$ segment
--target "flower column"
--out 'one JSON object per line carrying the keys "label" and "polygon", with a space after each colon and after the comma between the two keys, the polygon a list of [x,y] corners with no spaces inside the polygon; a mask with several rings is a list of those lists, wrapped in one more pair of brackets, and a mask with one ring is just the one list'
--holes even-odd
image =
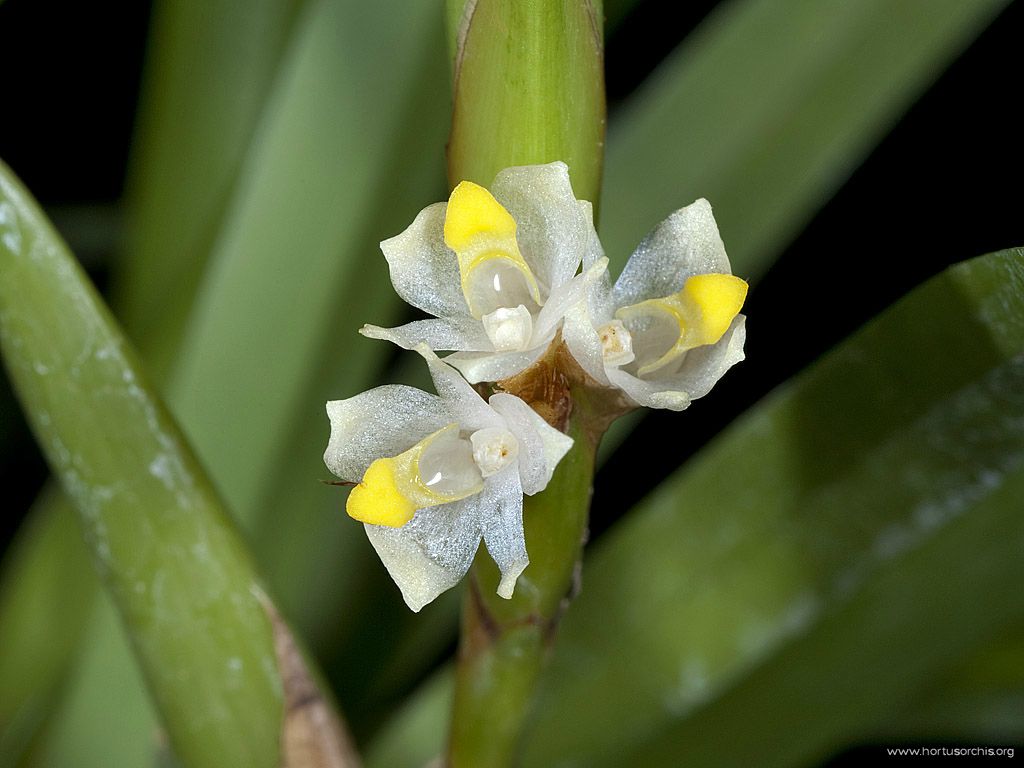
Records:
{"label": "flower column", "polygon": [[[595,401],[581,388],[578,368],[557,343],[536,363],[521,375],[499,382],[498,388],[517,394],[554,425],[576,440],[545,491],[524,501],[524,529],[531,562],[510,601],[495,595],[501,576],[493,561],[481,551],[471,570],[464,604],[448,762],[453,768],[509,765],[514,760],[516,746],[543,660],[572,591],[586,528],[596,445],[614,403]],[[576,197],[598,204],[605,124],[601,4],[583,0],[450,0],[450,35],[455,42],[453,123],[449,148],[449,178],[452,188],[466,180],[487,186],[502,168],[557,161],[568,164]]]}

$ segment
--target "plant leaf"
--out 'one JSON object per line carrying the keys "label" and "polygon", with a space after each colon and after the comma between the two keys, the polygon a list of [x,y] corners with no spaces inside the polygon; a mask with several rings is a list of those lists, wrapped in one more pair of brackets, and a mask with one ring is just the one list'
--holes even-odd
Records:
{"label": "plant leaf", "polygon": [[[581,594],[567,614],[531,728],[524,738],[527,765],[806,765],[851,739],[878,731],[885,716],[923,692],[964,654],[1024,615],[1020,549],[1024,531],[1018,502],[1024,486],[1024,248],[967,261],[923,285],[743,417],[649,497],[586,554]],[[450,702],[450,686],[424,690],[385,728],[370,755],[403,754],[425,761],[442,750],[442,736],[421,727]]]}
{"label": "plant leaf", "polygon": [[701,196],[711,201],[736,274],[755,280],[915,99],[1005,4],[1005,0],[905,0],[895,3],[884,0],[797,0],[781,3],[770,0],[737,0],[720,4],[615,115],[608,137],[601,236],[615,273],[642,238],[662,217]]}
{"label": "plant leaf", "polygon": [[5,559],[0,589],[0,679],[3,683],[0,699],[0,765],[16,765],[49,717],[72,663],[81,628],[87,623],[97,584],[70,505],[54,487],[40,496]]}
{"label": "plant leaf", "polygon": [[47,458],[77,508],[93,558],[125,624],[177,754],[188,766],[277,766],[281,752],[282,688],[286,694],[291,676],[281,679],[274,639],[278,628],[249,556],[172,420],[152,393],[128,345],[85,276],[36,205],[5,166],[0,166],[0,265],[5,277],[0,289],[0,345],[15,388]]}
{"label": "plant leaf", "polygon": [[155,5],[141,101],[128,182],[127,254],[116,274],[114,303],[121,322],[138,342],[152,374],[162,381],[171,366],[211,248],[220,229],[246,155],[304,0],[267,0],[208,3],[189,0],[163,0]]}
{"label": "plant leaf", "polygon": [[[1024,594],[1014,587],[1024,576],[1019,550],[1024,530],[1016,502],[1024,485],[1024,251],[1013,250],[966,262],[924,285],[756,408],[658,489],[589,554],[582,596],[568,617],[529,746],[528,764],[552,765],[571,758],[597,766],[618,761],[655,765],[806,764],[873,723],[969,649],[1024,613]],[[552,707],[578,714],[553,728]],[[594,675],[588,659],[602,659],[602,675]]]}

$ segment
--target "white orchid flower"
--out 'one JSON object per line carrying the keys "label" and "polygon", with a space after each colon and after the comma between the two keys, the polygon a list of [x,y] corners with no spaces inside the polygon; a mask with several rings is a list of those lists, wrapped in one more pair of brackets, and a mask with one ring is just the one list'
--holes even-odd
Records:
{"label": "white orchid flower", "polygon": [[683,411],[692,401],[706,394],[730,367],[744,358],[745,318],[739,313],[747,293],[747,283],[731,274],[731,267],[708,201],[701,199],[669,216],[641,242],[613,286],[606,273],[593,283],[588,300],[569,309],[562,335],[571,353],[586,372],[603,385],[618,388],[637,405]]}
{"label": "white orchid flower", "polygon": [[[470,382],[497,381],[512,376],[536,362],[554,338],[568,309],[584,300],[589,286],[606,267],[593,225],[591,203],[575,199],[565,163],[508,168],[498,174],[489,190],[464,180],[453,191],[447,203],[436,203],[424,209],[405,232],[381,243],[395,289],[406,302],[436,317],[389,329],[368,325],[360,330],[364,335],[391,341],[409,350],[423,342],[431,349],[456,351],[444,360],[459,369]],[[581,263],[588,254],[589,271],[576,275]]]}
{"label": "white orchid flower", "polygon": [[332,431],[323,460],[331,471],[343,480],[357,483],[347,501],[347,514],[365,524],[366,533],[410,608],[415,612],[460,581],[469,568],[482,538],[502,574],[497,594],[510,599],[519,576],[528,564],[522,520],[523,494],[532,495],[545,489],[558,463],[574,441],[548,424],[525,403],[513,395],[498,392],[485,401],[459,374],[422,345],[416,349],[427,359],[438,396],[402,385],[381,386],[351,398],[326,403]]}

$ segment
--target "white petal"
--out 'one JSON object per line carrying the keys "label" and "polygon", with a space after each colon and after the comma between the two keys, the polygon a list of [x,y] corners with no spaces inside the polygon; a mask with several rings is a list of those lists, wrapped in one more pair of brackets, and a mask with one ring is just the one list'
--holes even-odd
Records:
{"label": "white petal", "polygon": [[572,190],[567,166],[560,161],[544,165],[535,165],[509,168],[499,172],[491,187],[492,194],[510,212],[517,223],[517,239],[522,253],[538,280],[551,290],[567,281],[576,273],[589,244],[593,227],[592,221],[576,199]]}
{"label": "white petal", "polygon": [[566,312],[562,329],[562,337],[570,352],[582,368],[592,377],[601,384],[609,384],[605,371],[603,348],[597,329],[612,319],[611,286],[606,270],[589,288],[587,301],[576,304]]}
{"label": "white petal", "polygon": [[591,201],[578,201],[581,210],[588,224],[588,228],[589,234],[587,247],[584,253],[582,264],[584,271],[599,260],[604,257],[604,250],[593,223],[593,207]]}
{"label": "white petal", "polygon": [[519,397],[506,393],[495,393],[489,400],[490,406],[503,417],[508,427],[520,444],[519,463],[519,474],[523,493],[530,495],[540,492],[547,486],[557,465],[572,446],[574,440],[550,425]]}
{"label": "white petal", "polygon": [[519,373],[537,361],[547,349],[546,342],[528,351],[500,353],[470,352],[459,352],[446,357],[444,361],[458,369],[470,383],[474,383],[499,381]]}
{"label": "white petal", "polygon": [[681,290],[686,279],[692,275],[711,273],[731,273],[731,268],[709,203],[702,198],[692,204],[673,213],[653,230],[638,246],[615,284],[612,297],[616,307],[634,304],[647,299],[665,297]]}
{"label": "white petal", "polygon": [[478,510],[481,493],[459,501],[418,510],[410,521],[400,528],[370,525],[364,525],[368,537],[389,573],[400,589],[407,605],[416,612],[439,595],[459,582],[469,569],[481,539],[481,523]]}
{"label": "white petal", "polygon": [[622,370],[608,369],[607,373],[612,384],[622,389],[629,397],[642,406],[680,411],[688,407],[691,401],[707,394],[730,367],[744,359],[745,317],[739,314],[726,333],[716,344],[694,349],[688,352],[680,370],[671,376],[662,379],[642,380]]}
{"label": "white petal", "polygon": [[359,330],[362,335],[372,338],[390,341],[403,348],[412,350],[421,342],[434,351],[445,350],[487,351],[493,348],[479,321],[469,316],[443,319],[414,321],[395,328],[384,328],[368,324]]}
{"label": "white petal", "polygon": [[560,325],[567,312],[574,306],[587,300],[593,286],[607,272],[608,258],[601,258],[581,274],[574,277],[569,281],[555,288],[551,293],[538,315],[534,328],[533,344],[539,344],[553,337],[553,333]]}
{"label": "white petal", "polygon": [[386,385],[368,391],[351,398],[328,402],[326,406],[331,425],[330,439],[323,459],[332,473],[346,481],[359,481],[371,463],[378,458],[398,455],[423,438],[451,422],[451,417],[441,398],[405,385]]}
{"label": "white petal", "polygon": [[439,359],[429,348],[421,344],[414,348],[426,360],[437,392],[452,416],[452,420],[458,422],[464,429],[475,430],[501,425],[502,420],[460,374],[443,360]]}
{"label": "white petal", "polygon": [[523,527],[523,499],[519,476],[513,466],[485,480],[485,487],[478,498],[478,511],[484,541],[489,553],[497,565],[502,575],[496,594],[506,599],[511,599],[518,578],[529,563]]}
{"label": "white petal", "polygon": [[408,303],[438,317],[470,316],[463,294],[457,257],[444,243],[443,229],[447,203],[436,203],[422,210],[408,228],[400,234],[382,242],[380,246],[389,264],[391,279],[397,293]]}

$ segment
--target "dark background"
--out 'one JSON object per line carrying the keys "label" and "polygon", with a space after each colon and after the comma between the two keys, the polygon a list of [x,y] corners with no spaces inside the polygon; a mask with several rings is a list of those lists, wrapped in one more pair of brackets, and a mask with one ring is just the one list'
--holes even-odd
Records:
{"label": "dark background", "polygon": [[[1011,4],[905,115],[752,291],[745,311],[752,319],[742,376],[726,376],[708,398],[717,405],[645,420],[597,477],[591,534],[598,537],[645,489],[653,487],[682,461],[679,452],[651,450],[652,446],[680,443],[669,436],[687,431],[686,451],[693,452],[740,413],[917,284],[953,262],[1023,243],[1021,122],[1014,116],[1021,98],[1021,42],[1024,38],[1024,2]],[[0,7],[0,154],[45,206],[102,290],[118,253],[119,205],[131,142],[149,15],[148,3],[118,2],[98,5],[64,0],[9,0]],[[610,118],[639,83],[716,4],[707,0],[684,3],[646,1],[608,37],[606,61]],[[46,468],[10,393],[6,378],[0,375],[0,481],[4,489],[4,514],[0,516],[1,553],[45,479]],[[808,291],[823,260],[843,278],[825,291]]]}

